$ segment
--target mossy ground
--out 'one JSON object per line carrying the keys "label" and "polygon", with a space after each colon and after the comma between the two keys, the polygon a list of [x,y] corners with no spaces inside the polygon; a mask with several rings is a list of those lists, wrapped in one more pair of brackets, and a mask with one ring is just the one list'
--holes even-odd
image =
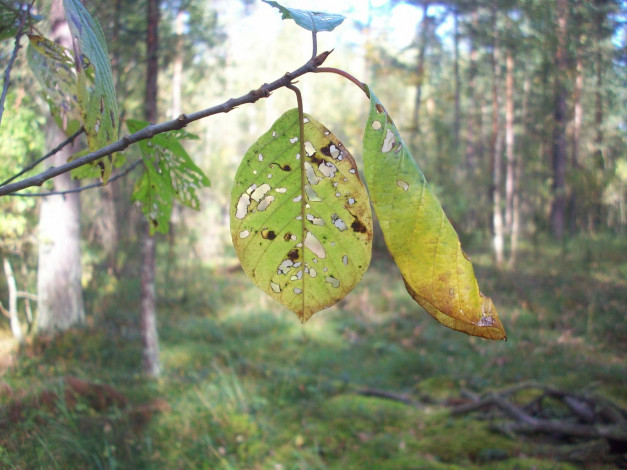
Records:
{"label": "mossy ground", "polygon": [[[164,374],[160,381],[148,381],[140,375],[137,281],[121,278],[113,285],[104,281],[88,292],[89,324],[51,339],[32,340],[17,353],[14,363],[0,378],[0,468],[207,469],[531,469],[613,468],[611,463],[588,456],[585,461],[562,461],[565,443],[548,436],[514,438],[491,431],[490,423],[476,414],[452,416],[447,405],[460,399],[462,389],[477,393],[530,380],[575,392],[597,394],[627,404],[624,356],[627,343],[624,309],[627,304],[627,247],[622,240],[585,238],[564,246],[526,247],[517,270],[495,271],[486,255],[473,258],[482,290],[493,297],[509,336],[508,341],[495,343],[469,337],[439,326],[410,300],[394,267],[384,258],[376,259],[359,287],[337,306],[314,316],[306,325],[268,299],[241,274],[201,266],[189,267],[159,286],[159,326]],[[70,406],[63,398],[64,375],[111,386],[127,398],[129,406],[96,408],[87,396]],[[412,398],[414,405],[362,394],[364,390],[388,391]],[[21,404],[19,419],[15,419],[16,403]],[[9,337],[8,327],[2,326],[3,338]]]}

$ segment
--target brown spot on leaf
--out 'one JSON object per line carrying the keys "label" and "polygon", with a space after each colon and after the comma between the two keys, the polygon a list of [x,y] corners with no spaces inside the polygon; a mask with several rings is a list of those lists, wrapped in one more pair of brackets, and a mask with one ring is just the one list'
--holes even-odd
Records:
{"label": "brown spot on leaf", "polygon": [[289,251],[287,255],[290,260],[294,261],[298,259],[299,259],[299,250],[297,249],[293,249]]}
{"label": "brown spot on leaf", "polygon": [[270,230],[263,230],[262,229],[261,234],[264,239],[273,240],[276,238],[276,234],[274,231]]}
{"label": "brown spot on leaf", "polygon": [[293,235],[289,232],[288,232],[284,235],[283,239],[286,241],[290,241],[292,236]]}
{"label": "brown spot on leaf", "polygon": [[385,111],[385,110],[381,104],[376,104],[375,107],[378,113],[384,113]]}
{"label": "brown spot on leaf", "polygon": [[279,163],[274,162],[269,165],[270,167],[275,166],[279,168],[284,171],[291,171],[291,166],[287,164],[283,165],[277,164]]}
{"label": "brown spot on leaf", "polygon": [[351,228],[354,232],[363,233],[367,233],[367,228],[360,220],[356,219],[352,222],[351,227]]}
{"label": "brown spot on leaf", "polygon": [[309,159],[313,164],[318,165],[323,163],[326,161],[323,159],[321,159],[315,156],[315,154],[309,157]]}
{"label": "brown spot on leaf", "polygon": [[334,145],[331,143],[326,146],[321,148],[320,150],[322,154],[326,156],[331,157],[331,153],[330,149],[331,145]]}

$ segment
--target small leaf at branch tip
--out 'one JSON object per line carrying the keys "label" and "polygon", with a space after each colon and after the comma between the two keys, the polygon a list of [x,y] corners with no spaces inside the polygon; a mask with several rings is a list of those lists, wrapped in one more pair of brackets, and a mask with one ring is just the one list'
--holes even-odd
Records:
{"label": "small leaf at branch tip", "polygon": [[331,31],[341,24],[345,18],[343,15],[316,11],[304,10],[293,8],[289,8],[282,5],[275,1],[263,0],[267,4],[278,9],[282,15],[282,19],[292,19],[301,27],[312,32]]}

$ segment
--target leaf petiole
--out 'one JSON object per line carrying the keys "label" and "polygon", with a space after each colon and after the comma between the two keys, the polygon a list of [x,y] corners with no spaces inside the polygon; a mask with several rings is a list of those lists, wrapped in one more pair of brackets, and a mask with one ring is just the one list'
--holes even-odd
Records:
{"label": "leaf petiole", "polygon": [[366,85],[355,77],[347,72],[341,69],[330,67],[319,67],[314,71],[317,73],[321,72],[322,73],[334,73],[339,75],[347,79],[352,82],[357,86],[365,93],[367,98],[370,99],[370,94],[368,89]]}

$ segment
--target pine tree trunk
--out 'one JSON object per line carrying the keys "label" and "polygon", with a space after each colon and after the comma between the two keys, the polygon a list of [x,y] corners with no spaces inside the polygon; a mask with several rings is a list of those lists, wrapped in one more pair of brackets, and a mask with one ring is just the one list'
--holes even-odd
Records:
{"label": "pine tree trunk", "polygon": [[513,205],[515,180],[515,167],[516,163],[515,158],[514,113],[514,61],[512,51],[508,48],[506,54],[506,75],[505,84],[506,88],[505,95],[505,137],[507,168],[506,167],[505,190],[506,197],[505,214],[505,222],[506,232],[511,235],[513,222]]}
{"label": "pine tree trunk", "polygon": [[552,151],[553,180],[552,191],[553,198],[550,217],[550,227],[555,238],[561,238],[564,234],[566,215],[566,178],[567,154],[565,133],[566,121],[566,87],[564,82],[567,71],[567,58],[566,54],[567,34],[568,0],[557,0],[556,6],[557,28],[557,42],[555,56],[555,62],[557,66],[555,73],[555,90],[554,123]]}
{"label": "pine tree trunk", "polygon": [[[571,165],[576,171],[579,167],[579,153],[583,118],[582,95],[584,83],[584,73],[583,61],[580,53],[578,53],[576,63],[576,72],[573,96],[573,123],[572,144]],[[575,232],[577,228],[578,187],[573,187],[571,193],[569,203],[569,208],[570,228],[571,234]]]}
{"label": "pine tree trunk", "polygon": [[468,91],[469,99],[469,110],[467,114],[466,157],[466,165],[470,173],[473,172],[476,165],[477,157],[477,139],[481,139],[481,133],[477,134],[477,130],[481,128],[478,122],[478,116],[480,116],[481,108],[477,99],[477,95],[475,81],[477,70],[477,50],[474,45],[474,32],[478,22],[478,15],[475,10],[472,14],[472,22],[471,31],[468,39],[469,47]]}
{"label": "pine tree trunk", "polygon": [[[518,253],[518,242],[520,233],[521,205],[520,183],[523,171],[523,161],[520,155],[514,160],[516,161],[514,175],[514,185],[512,207],[512,219],[510,256],[509,261],[509,265],[513,267],[515,265]],[[528,144],[527,139],[524,138],[529,129],[528,102],[531,85],[531,81],[528,75],[524,78],[523,87],[523,91],[521,111],[521,119],[523,131],[522,136],[524,140],[522,149],[526,148],[524,144]],[[519,153],[524,155],[524,152]]]}
{"label": "pine tree trunk", "polygon": [[418,36],[419,44],[418,58],[416,70],[416,78],[417,82],[416,87],[416,92],[414,105],[413,122],[413,126],[417,136],[420,132],[420,111],[422,95],[422,86],[424,79],[424,68],[428,29],[429,25],[429,19],[428,15],[429,1],[424,1],[423,8],[422,19]]}
{"label": "pine tree trunk", "polygon": [[458,15],[457,11],[454,11],[454,84],[455,88],[454,103],[454,150],[457,158],[459,157],[460,135],[460,122],[461,118],[460,103],[460,96],[461,84],[459,68],[459,46]]}
{"label": "pine tree trunk", "polygon": [[[63,330],[83,322],[85,317],[81,281],[80,236],[80,203],[79,194],[68,194],[64,196],[53,196],[45,198],[40,205],[38,278],[37,282],[38,306],[37,328],[39,332],[51,332]],[[65,17],[61,0],[54,0],[51,9],[52,33],[50,38],[68,48],[72,48],[71,36]],[[46,125],[46,148],[53,148],[67,137],[50,117]],[[77,144],[67,146],[49,160],[54,167],[65,163],[72,154],[79,150]],[[67,173],[54,178],[55,190],[60,191],[76,188],[77,184]]]}
{"label": "pine tree trunk", "polygon": [[[150,377],[159,377],[161,373],[161,365],[159,355],[159,343],[156,318],[155,265],[155,240],[150,234],[148,225],[146,222],[141,241],[143,262],[141,273],[141,332],[143,349],[142,354],[144,372]],[[148,30],[147,35],[147,71],[145,97],[145,117],[147,121],[153,122],[157,121],[157,104],[158,48],[159,0],[148,0],[147,11]]]}
{"label": "pine tree trunk", "polygon": [[[603,107],[603,66],[602,31],[605,18],[602,12],[597,12],[596,19],[596,49],[595,53],[596,69],[595,112],[594,122],[596,131],[594,141],[594,166],[601,174],[606,166],[603,151],[604,134],[603,129],[604,114]],[[603,209],[603,205],[599,195],[595,195],[591,205],[592,212],[589,216],[589,227],[592,232],[601,221]]]}
{"label": "pine tree trunk", "polygon": [[492,55],[493,81],[492,92],[492,114],[491,167],[493,179],[492,181],[493,225],[493,241],[497,266],[502,266],[504,259],[504,232],[502,211],[501,176],[501,164],[502,148],[503,142],[500,123],[500,109],[501,105],[500,96],[500,41],[497,26],[497,10],[495,5],[493,5],[493,29],[494,37]]}

